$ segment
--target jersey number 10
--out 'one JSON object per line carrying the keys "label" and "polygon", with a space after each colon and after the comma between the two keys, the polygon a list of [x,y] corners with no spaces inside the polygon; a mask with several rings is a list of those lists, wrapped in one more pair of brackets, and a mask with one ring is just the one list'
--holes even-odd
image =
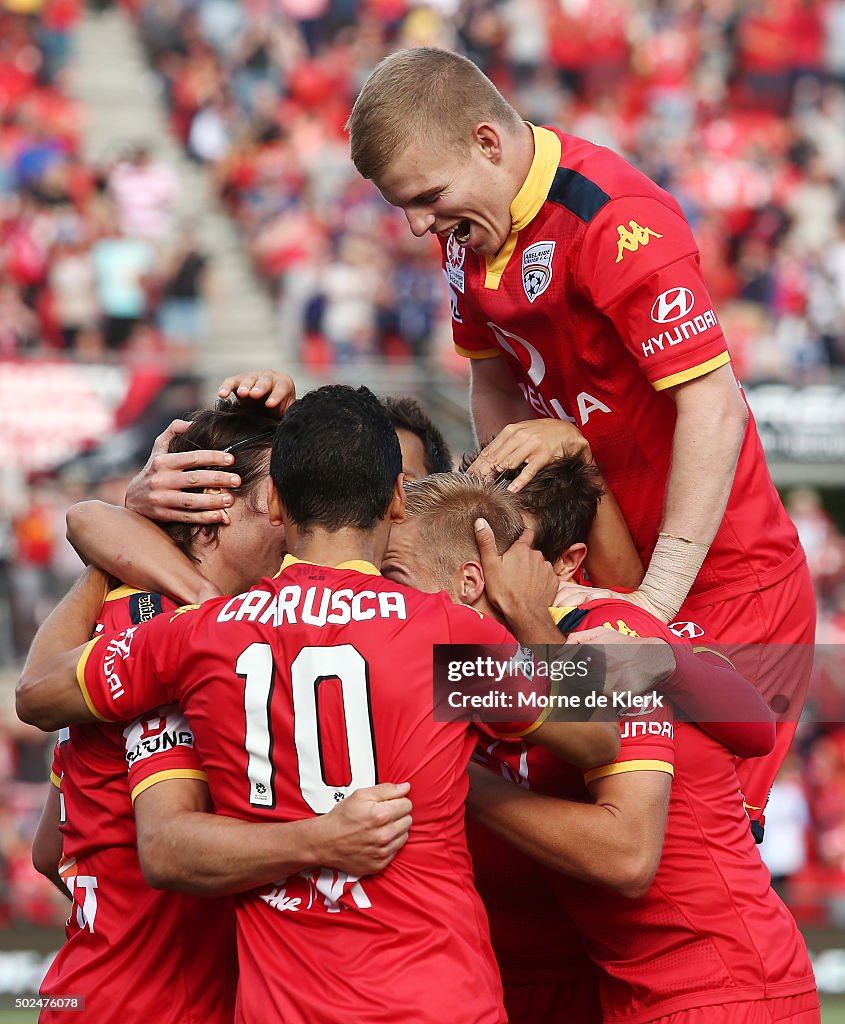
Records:
{"label": "jersey number 10", "polygon": [[[300,791],[308,806],[317,814],[327,813],[339,801],[358,789],[377,784],[377,774],[367,661],[349,644],[329,647],[304,646],[290,666],[294,727],[294,739],[298,763]],[[244,699],[246,728],[245,747],[248,757],[247,773],[250,789],[249,802],[254,807],[274,808],[276,803],[271,706],[276,678],[276,668],[270,644],[254,642],[242,652],[236,663],[236,674],[245,680]],[[349,758],[350,780],[347,785],[329,785],[325,778],[318,710],[319,686],[327,680],[340,680],[343,701],[344,725]]]}

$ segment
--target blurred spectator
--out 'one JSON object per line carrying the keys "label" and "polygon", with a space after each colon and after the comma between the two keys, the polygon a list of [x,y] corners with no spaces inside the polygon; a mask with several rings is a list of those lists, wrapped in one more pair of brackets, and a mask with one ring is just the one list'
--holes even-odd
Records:
{"label": "blurred spectator", "polygon": [[766,830],[760,853],[772,876],[772,885],[782,898],[788,898],[788,881],[804,868],[808,860],[808,831],[811,819],[802,774],[802,763],[797,753],[791,750],[773,787],[766,813]]}
{"label": "blurred spectator", "polygon": [[118,161],[108,178],[108,186],[115,199],[117,210],[117,221],[121,232],[130,238],[157,240],[168,236],[172,226],[175,205],[179,191],[178,182],[174,173],[168,165],[153,160],[149,149],[146,145],[138,144],[131,149],[125,160]]}
{"label": "blurred spectator", "polygon": [[92,248],[92,258],[96,279],[99,305],[104,315],[104,337],[106,346],[111,349],[119,349],[127,342],[136,324],[148,311],[147,283],[154,266],[155,252],[151,244],[143,238],[127,236],[117,224],[111,232],[106,233]]}

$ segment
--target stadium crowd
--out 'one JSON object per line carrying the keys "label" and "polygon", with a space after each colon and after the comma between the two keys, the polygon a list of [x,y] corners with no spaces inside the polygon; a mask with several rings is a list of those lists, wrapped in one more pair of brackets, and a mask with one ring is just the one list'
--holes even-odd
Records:
{"label": "stadium crowd", "polygon": [[85,112],[66,90],[66,64],[81,6],[76,0],[47,0],[30,4],[6,4],[0,10],[0,288],[0,358],[67,352],[90,362],[122,357],[128,351],[141,358],[161,356],[171,365],[192,366],[203,334],[205,258],[191,232],[177,221],[178,182],[172,168],[157,160],[141,140],[123,144],[94,163],[85,162],[81,149]]}
{"label": "stadium crowd", "polygon": [[302,358],[310,365],[427,355],[435,339],[449,333],[436,263],[349,164],[343,125],[358,88],[377,61],[394,47],[425,44],[453,46],[472,57],[532,122],[556,126],[619,151],[679,199],[701,246],[705,273],[742,378],[816,381],[845,360],[845,4],[838,0],[788,0],[751,4],[738,0],[629,4],[614,0],[582,0],[469,0],[423,4],[396,0],[318,0],[310,4],[180,0],[128,1],[169,108],[173,130],[194,159],[209,165],[221,198],[240,226],[256,267],[280,300],[285,324],[298,333]]}

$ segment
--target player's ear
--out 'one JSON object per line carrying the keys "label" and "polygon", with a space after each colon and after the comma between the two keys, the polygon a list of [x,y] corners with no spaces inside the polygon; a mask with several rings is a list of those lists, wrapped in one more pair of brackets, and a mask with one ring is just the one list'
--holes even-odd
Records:
{"label": "player's ear", "polygon": [[454,577],[456,595],[461,602],[468,605],[474,605],[484,593],[484,576],[482,568],[479,562],[470,560],[461,564],[456,571]]}
{"label": "player's ear", "polygon": [[587,552],[587,546],[582,542],[577,542],[566,549],[553,564],[553,568],[555,573],[561,581],[568,581],[580,567],[585,559]]}
{"label": "player's ear", "polygon": [[271,524],[275,526],[283,525],[282,507],[278,492],[271,478],[267,477],[267,498],[268,510]]}
{"label": "player's ear", "polygon": [[502,131],[496,125],[484,122],[477,125],[474,129],[472,135],[473,142],[481,151],[483,155],[494,163],[498,163],[502,157]]}
{"label": "player's ear", "polygon": [[388,508],[388,518],[391,524],[398,524],[403,522],[405,518],[405,507],[404,474],[400,473],[397,477],[394,489],[394,493]]}

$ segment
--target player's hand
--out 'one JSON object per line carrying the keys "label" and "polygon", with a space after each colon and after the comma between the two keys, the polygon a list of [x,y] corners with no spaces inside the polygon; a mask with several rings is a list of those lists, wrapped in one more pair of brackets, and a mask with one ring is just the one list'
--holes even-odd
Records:
{"label": "player's hand", "polygon": [[[176,419],[156,439],[145,467],[128,485],[125,497],[126,507],[158,522],[186,522],[198,525],[228,522],[227,507],[233,504],[234,496],[222,489],[239,487],[241,481],[238,475],[224,470],[235,461],[232,454],[214,450],[199,450],[180,453],[168,453],[168,447],[174,436],[186,432],[191,421]],[[217,489],[216,493],[191,493],[183,488],[204,488]],[[220,466],[220,470],[200,467]]]}
{"label": "player's hand", "polygon": [[321,820],[328,832],[325,848],[317,852],[319,863],[359,877],[383,871],[406,842],[412,822],[412,803],[407,797],[410,787],[409,783],[396,784],[385,783],[376,786],[357,790],[350,796],[342,800]]}
{"label": "player's hand", "polygon": [[468,468],[468,473],[485,479],[493,479],[501,470],[514,469],[526,464],[519,475],[507,486],[510,492],[517,493],[542,469],[563,456],[579,453],[588,461],[593,461],[587,440],[577,427],[568,422],[552,419],[535,419],[506,426],[485,448]]}
{"label": "player's hand", "polygon": [[218,390],[219,397],[224,400],[233,394],[239,400],[257,402],[263,398],[265,407],[269,412],[276,413],[280,418],[286,410],[296,399],[295,385],[293,380],[289,375],[270,369],[239,373],[226,378]]}
{"label": "player's hand", "polygon": [[606,660],[605,668],[606,678],[604,693],[609,697],[612,693],[641,695],[659,689],[661,683],[676,670],[676,662],[671,645],[659,638],[630,636],[603,626],[569,633],[566,644],[592,645],[601,648]]}
{"label": "player's hand", "polygon": [[575,607],[590,601],[609,598],[618,598],[622,596],[612,591],[600,588],[587,587],[576,584],[569,580],[564,580],[559,582],[557,593],[553,603],[553,607]]}
{"label": "player's hand", "polygon": [[533,547],[534,531],[528,527],[503,555],[499,555],[494,534],[486,520],[479,519],[475,521],[476,540],[479,550],[487,597],[502,613],[509,622],[519,621],[526,613],[538,615],[543,621],[548,622],[548,609],[556,594],[559,582],[552,567],[540,552]]}

